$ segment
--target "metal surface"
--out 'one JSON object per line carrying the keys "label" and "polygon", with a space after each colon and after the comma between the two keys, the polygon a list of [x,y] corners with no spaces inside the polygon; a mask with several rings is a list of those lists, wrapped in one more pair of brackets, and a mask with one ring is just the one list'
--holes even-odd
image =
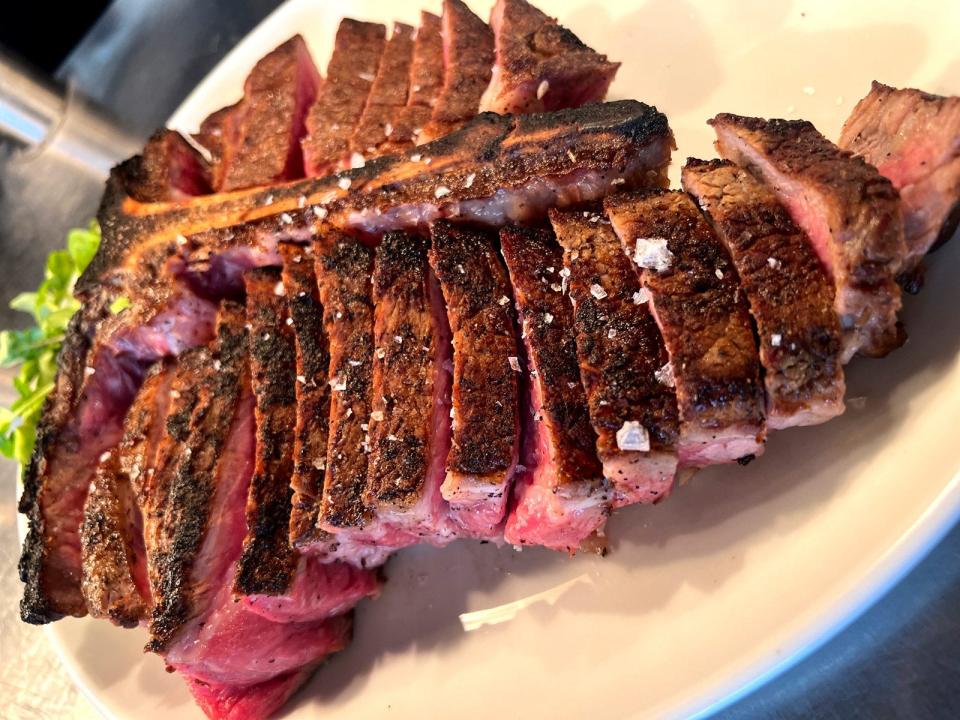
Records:
{"label": "metal surface", "polygon": [[[716,716],[719,720],[751,720],[755,718],[851,720],[886,718],[935,719],[960,717],[960,531],[957,527],[919,566],[862,618],[790,671]],[[107,106],[144,137],[161,123],[210,68],[277,3],[218,0],[209,2],[122,0],[116,3],[66,62],[61,74],[72,78],[78,88]],[[0,463],[0,711],[2,718],[84,720],[95,717],[92,706],[78,694],[58,663],[41,629],[19,623],[17,609],[21,586],[16,577],[16,531],[13,492],[15,465],[6,461]],[[5,284],[0,290],[3,302],[19,289],[36,286],[45,252],[62,244],[65,228],[82,223],[94,212],[100,189],[99,178],[51,158],[48,165],[14,170],[0,158],[0,223],[0,260]],[[8,197],[15,183],[29,183],[12,204]],[[5,402],[6,382],[0,377],[0,403]],[[776,592],[756,602],[775,602]],[[51,211],[50,197],[59,199]],[[682,674],[683,667],[665,670]]]}

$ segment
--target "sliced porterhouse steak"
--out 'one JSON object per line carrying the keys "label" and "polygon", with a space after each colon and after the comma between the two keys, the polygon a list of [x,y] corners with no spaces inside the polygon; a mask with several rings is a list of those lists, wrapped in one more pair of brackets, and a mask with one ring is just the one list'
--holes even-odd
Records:
{"label": "sliced porterhouse steak", "polygon": [[[176,381],[173,388],[182,396],[174,399],[167,422],[168,432],[175,440],[184,437],[170,452],[152,490],[151,510],[145,518],[154,605],[149,625],[150,635],[149,650],[161,652],[204,610],[216,592],[219,575],[211,570],[223,561],[216,546],[220,535],[218,520],[225,504],[235,498],[237,485],[248,487],[253,458],[246,427],[251,424],[242,406],[250,404],[245,317],[242,306],[228,302],[221,311],[217,323],[217,338],[212,352],[198,351],[183,359],[182,385]],[[195,397],[195,402],[183,402],[185,393]]]}
{"label": "sliced porterhouse steak", "polygon": [[695,197],[712,222],[715,231],[728,250],[748,300],[758,333],[767,399],[766,411],[768,428],[775,429],[823,422],[843,412],[844,379],[841,360],[842,345],[839,324],[834,308],[834,287],[802,232],[793,222],[773,193],[740,168],[724,160],[704,161],[689,159],[682,172],[683,188]]}
{"label": "sliced porterhouse steak", "polygon": [[86,501],[80,535],[83,567],[82,592],[90,615],[109,619],[120,626],[135,627],[147,614],[151,598],[147,574],[140,501],[148,474],[154,473],[154,460],[164,428],[174,371],[172,365],[162,362],[152,368],[125,418],[123,438],[115,450],[106,452],[101,458]]}
{"label": "sliced porterhouse steak", "polygon": [[614,187],[631,188],[664,186],[673,140],[666,118],[652,107],[633,101],[621,101],[550,113],[515,116],[481,115],[455,134],[401,155],[379,157],[361,168],[284,185],[192,199],[185,203],[140,205],[125,195],[125,172],[117,171],[110,180],[99,217],[103,233],[101,248],[77,286],[81,294],[98,288],[112,275],[124,275],[137,287],[145,256],[176,244],[178,235],[199,243],[198,233],[222,229],[226,247],[236,247],[246,239],[242,224],[273,222],[277,232],[291,232],[323,214],[333,226],[378,235],[388,230],[420,228],[441,217],[475,221],[494,226],[543,219],[547,209],[602,198]]}
{"label": "sliced porterhouse steak", "polygon": [[581,42],[572,32],[524,0],[498,0],[492,9],[490,23],[495,38],[496,62],[493,68],[491,81],[481,100],[480,110],[502,113],[520,113],[576,107],[589,102],[602,101],[619,67]]}
{"label": "sliced porterhouse steak", "polygon": [[373,271],[374,325],[374,351],[371,411],[369,422],[369,467],[364,501],[374,514],[376,530],[368,527],[367,532],[383,533],[378,542],[397,547],[425,540],[443,545],[454,537],[441,491],[446,460],[450,446],[450,336],[440,291],[427,263],[428,238],[404,233],[387,233],[379,247]]}
{"label": "sliced porterhouse steak", "polygon": [[497,253],[496,236],[488,231],[439,220],[432,228],[430,263],[440,283],[446,303],[453,343],[452,443],[446,462],[446,478],[442,486],[442,495],[449,503],[451,516],[467,535],[483,538],[495,536],[503,519],[518,459],[519,443],[518,378],[520,369],[510,301],[511,292],[508,275]]}
{"label": "sliced porterhouse steak", "polygon": [[444,82],[432,112],[430,121],[419,136],[419,142],[427,142],[448,134],[457,129],[477,114],[482,96],[490,81],[494,59],[494,38],[490,28],[460,0],[443,0],[441,26],[444,66]]}
{"label": "sliced porterhouse steak", "polygon": [[764,396],[759,374],[759,362],[747,303],[740,290],[738,278],[726,251],[691,198],[682,192],[653,191],[645,193],[630,193],[608,197],[604,206],[625,251],[633,259],[649,297],[648,305],[660,329],[671,361],[660,373],[665,382],[674,381],[680,420],[679,461],[682,466],[696,467],[748,458],[762,453],[765,434],[763,408]]}
{"label": "sliced porterhouse steak", "polygon": [[404,107],[398,109],[391,119],[391,132],[387,133],[389,142],[387,149],[391,152],[405,149],[417,141],[421,131],[429,122],[434,105],[442,87],[443,79],[443,51],[441,33],[441,22],[439,17],[426,11],[421,11],[421,24],[416,33],[410,70],[409,93]]}
{"label": "sliced porterhouse steak", "polygon": [[210,166],[209,177],[209,184],[212,190],[221,187],[226,167],[223,160],[228,147],[236,145],[236,119],[239,114],[242,104],[242,100],[228,106],[224,107],[212,113],[203,120],[197,132],[191,135],[195,144],[207,151],[206,160]]}
{"label": "sliced porterhouse steak", "polygon": [[283,260],[283,284],[288,299],[296,350],[296,426],[294,436],[294,465],[291,484],[293,491],[289,532],[290,542],[295,547],[313,544],[326,535],[317,525],[325,473],[330,402],[330,387],[327,374],[330,361],[329,347],[323,325],[323,314],[314,266],[312,245],[304,247],[291,243],[280,243],[280,250]]}
{"label": "sliced porterhouse steak", "polygon": [[657,379],[668,360],[666,349],[631,262],[624,254],[615,232],[600,211],[550,212],[551,223],[563,250],[564,289],[569,288],[569,297],[572,302],[578,360],[589,406],[589,416],[597,436],[596,450],[603,464],[603,474],[612,487],[612,506],[657,502],[668,495],[677,469],[678,413],[674,389]]}
{"label": "sliced porterhouse steak", "polygon": [[144,147],[141,161],[130,165],[129,187],[131,196],[142,202],[175,201],[211,192],[211,168],[200,154],[182,135],[172,130],[164,129],[156,132]]}
{"label": "sliced porterhouse steak", "polygon": [[255,465],[246,505],[247,531],[233,589],[240,595],[281,595],[290,587],[298,559],[289,541],[289,525],[291,512],[294,432],[296,424],[295,370],[295,353],[293,331],[287,323],[288,310],[280,268],[264,267],[250,270],[245,274],[246,296],[246,315],[251,384],[255,399],[256,438]]}
{"label": "sliced porterhouse steak", "polygon": [[351,137],[362,115],[383,53],[386,29],[383,25],[358,21],[347,18],[341,22],[337,32],[333,52],[327,68],[327,76],[315,102],[309,111],[306,122],[307,136],[302,139],[303,158],[306,174],[310,176],[322,175],[334,170],[349,151]]}
{"label": "sliced porterhouse steak", "polygon": [[364,156],[371,157],[382,154],[384,145],[390,140],[393,132],[392,120],[401,108],[405,108],[408,97],[410,81],[410,69],[414,45],[415,28],[401,23],[395,23],[390,37],[387,41],[380,64],[362,115],[352,136],[350,145],[351,155],[348,166],[356,165]]}
{"label": "sliced porterhouse steak", "polygon": [[904,229],[907,251],[903,269],[908,271],[919,263],[925,253],[951,237],[960,222],[960,97],[944,97],[912,89],[896,89],[874,81],[869,94],[859,102],[844,125],[838,145],[862,157],[888,179],[900,193],[904,217]]}
{"label": "sliced porterhouse steak", "polygon": [[259,60],[245,81],[243,98],[231,119],[231,130],[220,146],[217,191],[227,191],[304,177],[303,156],[300,141],[305,132],[306,114],[313,104],[322,85],[322,79],[301,36],[296,35]]}
{"label": "sliced porterhouse steak", "polygon": [[603,527],[610,506],[608,490],[602,481],[602,468],[595,454],[596,436],[589,422],[587,403],[577,361],[573,313],[564,292],[561,250],[549,230],[514,228],[501,230],[501,248],[512,282],[525,347],[529,404],[523,420],[525,429],[521,459],[525,468],[515,484],[515,500],[503,532],[507,543],[541,545],[560,551],[575,552],[586,538]]}
{"label": "sliced porterhouse steak", "polygon": [[768,120],[721,114],[709,122],[717,133],[719,154],[752,171],[773,189],[797,225],[804,230],[836,284],[836,309],[844,332],[845,360],[857,352],[870,356],[881,356],[903,343],[904,336],[896,317],[901,304],[899,288],[893,278],[906,255],[899,196],[892,184],[873,167],[827,140],[807,121]]}

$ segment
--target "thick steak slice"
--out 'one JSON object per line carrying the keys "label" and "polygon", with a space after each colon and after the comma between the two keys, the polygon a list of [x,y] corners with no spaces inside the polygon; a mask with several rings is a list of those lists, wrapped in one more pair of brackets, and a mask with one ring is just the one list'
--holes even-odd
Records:
{"label": "thick steak slice", "polygon": [[130,195],[141,202],[175,201],[212,192],[210,166],[198,151],[178,132],[166,129],[156,131],[146,144],[142,153],[142,160],[129,165],[127,188]]}
{"label": "thick steak slice", "polygon": [[660,330],[671,361],[659,372],[663,382],[675,384],[680,421],[679,461],[682,466],[697,467],[749,458],[761,454],[765,438],[763,389],[760,380],[760,365],[747,303],[741,292],[737,276],[727,252],[691,198],[682,192],[653,191],[645,193],[631,193],[608,197],[604,206],[625,252],[633,259],[648,295],[648,304]]}
{"label": "thick steak slice", "polygon": [[371,413],[369,419],[369,468],[364,499],[383,533],[382,544],[400,546],[425,540],[441,545],[455,538],[441,491],[450,444],[450,334],[440,291],[427,263],[428,238],[404,233],[389,233],[384,237],[377,254],[373,275],[375,353],[373,365]]}
{"label": "thick steak slice", "polygon": [[304,247],[291,243],[281,243],[279,247],[283,260],[283,280],[295,337],[296,359],[296,425],[294,433],[294,465],[291,485],[293,492],[289,530],[290,541],[294,548],[312,544],[324,538],[326,533],[318,528],[318,517],[325,473],[330,403],[330,388],[327,375],[330,362],[329,348],[323,326],[323,314],[314,266],[312,245]]}
{"label": "thick steak slice", "polygon": [[490,81],[494,59],[494,39],[491,29],[460,0],[443,0],[441,26],[444,66],[444,78],[443,85],[433,109],[430,121],[419,136],[418,142],[428,142],[448,134],[459,128],[478,113],[481,98]]}
{"label": "thick steak slice", "polygon": [[836,308],[844,334],[844,360],[848,359],[856,352],[869,356],[882,356],[902,344],[904,336],[895,319],[901,304],[900,290],[893,278],[907,255],[898,194],[892,184],[873,167],[827,140],[807,121],[768,120],[721,114],[709,122],[717,133],[719,154],[747,169],[768,184],[788,210],[794,222],[803,229],[836,285]]}
{"label": "thick steak slice", "polygon": [[270,225],[274,243],[278,234],[300,238],[312,232],[311,224],[322,215],[334,226],[376,236],[390,230],[423,228],[438,217],[471,220],[492,226],[543,219],[547,209],[602,198],[614,188],[664,187],[673,141],[666,118],[654,108],[634,101],[621,101],[550,113],[510,116],[483,114],[452,136],[401,155],[379,157],[357,169],[283,185],[193,199],[189,203],[141,205],[125,196],[123,168],[113,174],[98,218],[104,231],[100,250],[77,285],[79,293],[91,293],[106,283],[131,282],[138,286],[145,260],[155,253],[176,243],[180,234],[201,250],[218,236],[226,248],[240,249],[250,235],[244,228]]}
{"label": "thick steak slice", "polygon": [[348,528],[361,528],[370,519],[363,498],[368,472],[366,428],[370,413],[373,352],[373,308],[371,294],[372,251],[354,239],[331,230],[324,232],[314,245],[316,270],[323,313],[323,323],[329,343],[330,360],[328,378],[331,390],[329,429],[324,482],[319,523],[323,529],[333,532]]}
{"label": "thick steak slice", "polygon": [[82,591],[90,615],[108,619],[121,626],[134,627],[147,615],[151,597],[147,575],[142,516],[138,499],[148,475],[155,471],[154,460],[163,432],[174,374],[173,366],[160,362],[151,370],[125,418],[123,439],[115,450],[106,452],[101,458],[86,501],[80,535],[83,568]]}
{"label": "thick steak slice", "polygon": [[169,457],[163,478],[154,489],[157,516],[146,516],[154,605],[149,624],[150,638],[147,650],[164,652],[189,624],[207,609],[222,579],[224,533],[221,522],[225,507],[245,496],[253,465],[253,430],[249,410],[245,316],[242,306],[227,302],[218,317],[217,338],[212,354],[202,351],[191,356],[195,361],[189,381],[196,387],[197,401],[184,428],[175,403],[167,423],[171,436],[186,431],[178,452]]}
{"label": "thick steak slice", "polygon": [[300,670],[293,671],[256,685],[247,686],[219,683],[213,683],[186,677],[187,686],[197,705],[212,720],[264,720],[274,715],[312,674],[313,667]]}
{"label": "thick steak slice", "polygon": [[345,18],[338,28],[333,52],[327,68],[327,76],[315,102],[310,109],[306,121],[307,136],[302,140],[303,158],[306,174],[310,176],[324,175],[335,169],[349,150],[351,137],[363,113],[372,84],[377,73],[384,47],[386,30],[383,25],[363,22]]}
{"label": "thick steak slice", "polygon": [[589,422],[587,403],[577,362],[573,312],[563,292],[562,252],[549,230],[514,228],[501,230],[501,248],[512,282],[525,348],[529,405],[524,416],[522,462],[525,468],[515,484],[515,500],[504,530],[505,541],[518,545],[542,545],[558,551],[575,552],[586,538],[603,527],[610,505],[608,491],[602,481],[602,469],[595,452],[596,436]]}
{"label": "thick steak slice", "polygon": [[624,254],[617,236],[601,211],[551,211],[550,219],[563,251],[563,291],[568,291],[572,304],[579,367],[589,405],[589,417],[597,436],[596,450],[603,464],[603,474],[612,487],[612,506],[662,501],[670,491],[677,468],[678,416],[676,396],[671,386],[659,380],[669,357],[631,261]]}
{"label": "thick steak slice", "polygon": [[392,119],[392,132],[388,134],[388,151],[393,152],[404,149],[416,143],[422,130],[429,121],[435,104],[442,88],[444,74],[443,61],[443,49],[441,33],[441,22],[439,17],[426,11],[421,11],[421,24],[416,33],[410,70],[409,91],[405,106],[397,110]]}
{"label": "thick steak slice", "polygon": [[411,75],[410,70],[414,45],[415,27],[396,22],[390,37],[386,43],[381,61],[362,115],[352,136],[350,145],[351,153],[348,166],[358,165],[365,157],[373,157],[383,153],[385,144],[390,140],[393,132],[392,119],[407,102]]}
{"label": "thick steak slice", "polygon": [[842,148],[862,157],[888,179],[899,192],[903,207],[905,240],[907,248],[903,269],[908,271],[919,263],[922,256],[932,248],[950,238],[960,222],[960,97],[946,97],[927,93],[914,89],[896,89],[874,81],[868,95],[859,102],[844,125],[838,144]]}
{"label": "thick steak slice", "polygon": [[246,505],[247,531],[233,589],[239,595],[282,595],[289,588],[297,563],[297,555],[288,541],[292,493],[290,484],[294,465],[293,449],[296,420],[296,374],[293,330],[287,323],[288,315],[286,296],[279,267],[264,267],[250,270],[245,274],[247,322],[251,384],[255,399],[256,440],[254,469]]}
{"label": "thick steak slice", "polygon": [[745,171],[725,160],[705,161],[690,159],[683,169],[683,188],[695,197],[730,254],[757,326],[766,393],[767,426],[772,429],[821,423],[842,413],[845,386],[840,354],[842,346],[839,324],[834,308],[834,288],[803,232],[794,224],[774,194]]}
{"label": "thick steak slice", "polygon": [[305,133],[306,114],[314,103],[323,82],[301,35],[296,35],[259,60],[245,81],[243,98],[231,119],[230,132],[220,137],[217,191],[227,191],[301,178],[305,175],[300,141]]}
{"label": "thick steak slice", "polygon": [[467,535],[483,538],[493,537],[499,532],[518,459],[519,441],[518,380],[520,369],[513,317],[509,300],[511,293],[508,275],[497,253],[496,236],[488,231],[440,221],[432,226],[432,247],[429,254],[430,263],[443,291],[453,340],[452,444],[446,463],[446,478],[442,487],[443,497],[449,502],[451,516]]}
{"label": "thick steak slice", "polygon": [[591,102],[602,101],[619,68],[619,63],[613,63],[584,44],[569,30],[524,0],[498,0],[491,11],[490,25],[495,37],[496,62],[493,68],[491,81],[481,100],[480,110],[501,113],[524,113],[575,107]]}

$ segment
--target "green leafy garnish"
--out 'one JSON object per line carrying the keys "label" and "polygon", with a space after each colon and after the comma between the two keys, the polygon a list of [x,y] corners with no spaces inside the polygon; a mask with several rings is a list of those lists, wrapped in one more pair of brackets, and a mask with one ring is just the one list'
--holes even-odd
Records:
{"label": "green leafy garnish", "polygon": [[[66,249],[52,252],[48,257],[43,281],[36,292],[18,294],[10,303],[10,308],[31,314],[36,325],[23,331],[0,331],[0,368],[20,367],[19,372],[12,382],[19,398],[8,408],[0,408],[0,453],[23,464],[28,462],[34,446],[37,422],[45,399],[54,386],[57,354],[63,341],[67,325],[80,306],[73,294],[75,282],[94,256],[100,243],[100,228],[92,221],[87,229],[75,229],[68,232]],[[118,298],[111,307],[112,312],[119,313],[130,303],[127,298]]]}

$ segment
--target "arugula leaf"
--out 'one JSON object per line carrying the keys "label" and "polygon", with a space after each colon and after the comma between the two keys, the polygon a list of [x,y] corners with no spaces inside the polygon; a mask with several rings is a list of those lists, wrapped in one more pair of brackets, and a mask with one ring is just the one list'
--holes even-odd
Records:
{"label": "arugula leaf", "polygon": [[[30,314],[36,325],[21,331],[9,330],[0,332],[0,367],[7,368],[19,366],[19,372],[12,381],[19,398],[8,408],[0,408],[0,454],[26,464],[29,460],[35,442],[36,426],[46,397],[52,391],[57,367],[57,357],[68,323],[81,304],[73,297],[74,285],[95,254],[100,243],[100,229],[93,220],[87,228],[70,230],[67,237],[67,249],[55,251],[48,256],[43,280],[36,292],[19,294],[9,303],[12,309]],[[118,298],[111,310],[121,312],[126,306]]]}

